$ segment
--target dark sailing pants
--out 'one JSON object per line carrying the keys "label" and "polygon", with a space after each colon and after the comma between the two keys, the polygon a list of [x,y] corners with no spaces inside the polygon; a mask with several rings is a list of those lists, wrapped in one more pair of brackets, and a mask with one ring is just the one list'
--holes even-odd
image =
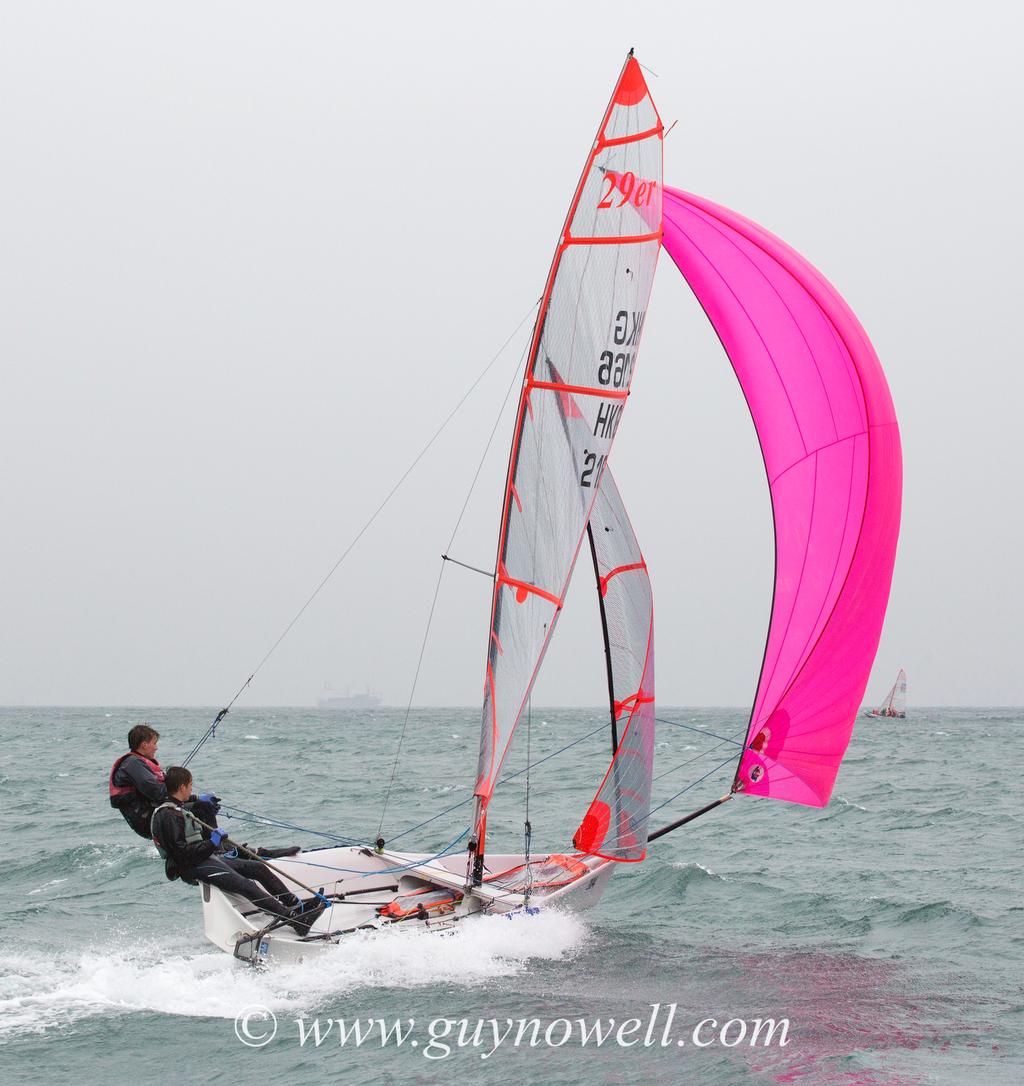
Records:
{"label": "dark sailing pants", "polygon": [[283,882],[265,865],[254,860],[230,859],[215,855],[198,864],[191,873],[193,877],[229,893],[238,894],[246,898],[262,911],[278,916],[287,915],[288,909],[280,899],[292,897]]}

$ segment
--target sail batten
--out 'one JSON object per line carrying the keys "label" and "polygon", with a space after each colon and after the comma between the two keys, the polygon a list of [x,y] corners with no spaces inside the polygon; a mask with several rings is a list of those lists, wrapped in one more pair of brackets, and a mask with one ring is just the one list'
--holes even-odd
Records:
{"label": "sail batten", "polygon": [[477,775],[477,833],[481,838],[487,807],[516,726],[526,704],[558,618],[630,388],[660,244],[662,127],[637,62],[630,57],[619,77],[572,200],[553,259],[534,330],[515,425],[500,524]]}

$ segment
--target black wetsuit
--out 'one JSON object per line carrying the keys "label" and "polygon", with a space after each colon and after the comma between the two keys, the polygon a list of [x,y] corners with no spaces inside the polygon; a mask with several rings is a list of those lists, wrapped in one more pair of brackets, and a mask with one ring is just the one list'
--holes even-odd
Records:
{"label": "black wetsuit", "polygon": [[186,826],[187,813],[180,802],[172,799],[176,810],[165,806],[154,812],[152,823],[153,840],[177,873],[187,880],[197,880],[246,898],[262,911],[284,918],[299,901],[269,867],[257,861],[226,857],[218,854],[217,847],[209,839],[201,838],[193,822]]}

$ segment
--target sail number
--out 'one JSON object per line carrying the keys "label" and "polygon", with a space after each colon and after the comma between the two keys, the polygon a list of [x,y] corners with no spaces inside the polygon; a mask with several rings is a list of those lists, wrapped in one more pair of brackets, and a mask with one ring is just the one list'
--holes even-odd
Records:
{"label": "sail number", "polygon": [[606,457],[584,449],[584,469],[581,475],[580,483],[581,487],[592,487],[599,479]]}
{"label": "sail number", "polygon": [[[621,208],[628,203],[637,208],[650,206],[657,190],[657,182],[639,179],[630,171],[620,174],[608,170],[603,177],[603,183],[606,188],[597,205],[597,209]],[[616,194],[616,188],[622,194],[617,203],[613,204]]]}
{"label": "sail number", "polygon": [[[610,386],[617,389],[628,385],[631,378],[634,359],[634,351],[605,350],[600,354],[597,375],[599,385]],[[616,347],[635,347],[639,340],[646,311],[622,311],[616,314],[613,330],[613,342]]]}

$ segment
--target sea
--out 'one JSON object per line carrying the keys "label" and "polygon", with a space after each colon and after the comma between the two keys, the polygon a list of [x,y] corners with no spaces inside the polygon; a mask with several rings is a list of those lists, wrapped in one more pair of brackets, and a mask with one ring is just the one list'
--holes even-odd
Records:
{"label": "sea", "polygon": [[[1024,1082],[1024,904],[1021,899],[1021,788],[1015,760],[1024,709],[911,708],[905,720],[859,719],[829,806],[816,810],[742,795],[653,843],[644,863],[619,865],[599,906],[581,915],[549,909],[464,923],[449,935],[423,933],[412,923],[359,934],[300,963],[251,968],[204,941],[198,889],[167,881],[153,847],[133,834],[106,801],[107,774],[132,724],[148,721],[162,733],[158,756],[165,767],[179,761],[211,722],[212,709],[0,708],[0,797],[3,831],[0,913],[0,1081],[27,1086],[60,1083],[377,1083],[653,1084],[851,1086]],[[424,852],[464,849],[479,730],[478,708],[353,711],[236,707],[191,763],[198,790],[215,791],[226,804],[221,820],[234,839],[254,844],[322,846],[330,834]],[[528,803],[533,853],[565,851],[608,763],[606,710],[532,708],[508,760],[489,828],[492,849],[521,850]],[[659,707],[653,827],[667,823],[728,792],[743,709]],[[354,1024],[371,1023],[358,1044]]]}

